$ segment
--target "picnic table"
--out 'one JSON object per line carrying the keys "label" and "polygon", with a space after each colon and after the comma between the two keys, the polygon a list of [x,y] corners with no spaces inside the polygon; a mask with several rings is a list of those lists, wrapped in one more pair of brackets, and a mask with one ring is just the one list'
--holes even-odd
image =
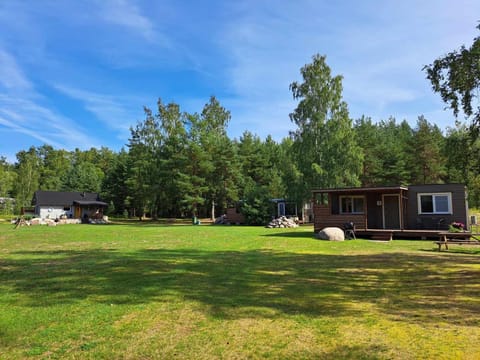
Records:
{"label": "picnic table", "polygon": [[439,240],[434,242],[438,245],[440,252],[443,245],[447,251],[448,249],[448,245],[480,245],[479,238],[480,234],[476,234],[469,232],[439,232]]}

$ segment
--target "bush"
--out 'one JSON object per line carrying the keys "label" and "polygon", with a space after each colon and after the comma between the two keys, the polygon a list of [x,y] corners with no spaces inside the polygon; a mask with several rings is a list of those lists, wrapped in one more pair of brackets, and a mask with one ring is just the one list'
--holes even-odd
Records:
{"label": "bush", "polygon": [[246,198],[241,208],[241,213],[244,215],[246,224],[249,225],[263,225],[267,224],[270,220],[271,216],[271,201],[269,195],[267,191],[264,187],[255,186],[246,193]]}

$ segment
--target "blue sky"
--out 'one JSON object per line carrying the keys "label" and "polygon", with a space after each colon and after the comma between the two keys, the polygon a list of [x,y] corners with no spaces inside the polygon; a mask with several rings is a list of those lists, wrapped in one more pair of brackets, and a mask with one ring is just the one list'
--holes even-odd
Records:
{"label": "blue sky", "polygon": [[413,127],[420,114],[443,129],[454,124],[451,112],[446,110],[438,95],[433,94],[421,68],[438,57],[464,44],[469,46],[478,34],[476,27],[480,18],[480,0],[443,0],[377,0],[351,1],[303,0],[292,1],[248,0],[244,1],[142,0],[1,0],[0,6],[0,155],[13,162],[18,151],[45,144],[69,150],[105,146],[117,151],[129,141],[129,128],[144,119],[143,105],[154,109],[157,99],[178,103],[185,112],[200,112],[212,94],[232,113],[228,135],[239,138],[246,129],[264,138],[269,134],[279,141],[295,128],[288,115],[297,106],[288,87],[291,82],[300,80],[300,67],[310,62],[314,54],[326,55],[333,74],[343,74],[344,97],[353,120],[365,115],[377,121],[393,116],[398,120],[407,119]]}

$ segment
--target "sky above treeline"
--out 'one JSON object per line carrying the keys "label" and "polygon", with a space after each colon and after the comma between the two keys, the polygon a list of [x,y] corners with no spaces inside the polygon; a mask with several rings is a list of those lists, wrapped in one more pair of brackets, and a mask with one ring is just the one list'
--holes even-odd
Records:
{"label": "sky above treeline", "polygon": [[270,134],[279,141],[295,128],[288,115],[297,106],[288,87],[293,81],[301,81],[300,68],[311,61],[314,54],[326,55],[332,74],[343,76],[343,94],[353,120],[367,115],[374,121],[387,120],[391,115],[399,121],[406,119],[413,127],[421,114],[444,130],[455,123],[453,116],[433,91],[421,68],[465,43],[468,47],[479,33],[476,27],[480,18],[480,1],[476,0],[402,0],[333,1],[325,0],[272,1],[266,0],[227,1],[177,0],[50,0],[32,1],[4,0],[0,3],[0,153],[13,163],[18,151],[45,144],[69,150],[106,146],[116,151],[127,145],[131,126],[144,119],[143,107],[147,106],[156,112],[156,99],[179,104],[184,112],[200,112],[213,94],[233,115],[228,129],[229,137],[238,138],[247,130],[263,138]]}

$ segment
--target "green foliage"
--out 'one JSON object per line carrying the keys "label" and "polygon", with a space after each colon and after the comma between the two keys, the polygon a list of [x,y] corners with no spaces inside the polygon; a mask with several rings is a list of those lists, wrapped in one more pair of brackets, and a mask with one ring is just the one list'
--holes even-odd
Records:
{"label": "green foliage", "polygon": [[13,196],[14,190],[14,185],[17,178],[17,173],[12,165],[8,164],[8,163],[4,157],[0,157],[0,197],[9,197]]}
{"label": "green foliage", "polygon": [[73,165],[66,174],[65,177],[63,188],[66,191],[75,191],[96,192],[100,192],[103,178],[104,176],[102,170],[97,167],[92,163],[83,161]]}
{"label": "green foliage", "polygon": [[258,185],[251,181],[249,181],[244,190],[244,200],[242,201],[241,212],[244,215],[246,224],[251,225],[266,225],[270,219],[271,221],[272,204],[270,195],[266,187]]}
{"label": "green foliage", "polygon": [[108,215],[112,215],[116,214],[116,212],[115,205],[113,201],[110,201],[108,206],[106,210],[106,214]]}
{"label": "green foliage", "polygon": [[411,173],[412,163],[414,159],[412,156],[412,147],[413,131],[405,120],[398,125],[393,117],[388,120],[379,122],[380,138],[379,146],[377,149],[377,153],[381,160],[383,169],[378,175],[378,181],[377,185],[406,185],[413,181]]}
{"label": "green foliage", "polygon": [[[480,88],[480,37],[476,37],[473,41],[473,44],[468,48],[462,45],[459,50],[455,50],[437,59],[430,65],[424,66],[423,70],[427,73],[427,78],[432,84],[433,91],[439,93],[443,101],[452,109],[456,117],[461,110],[468,117],[472,117],[475,133],[477,136],[480,128],[480,108],[477,106],[478,102],[478,92]],[[480,24],[476,27],[480,30]]]}
{"label": "green foliage", "polygon": [[21,208],[30,206],[34,192],[39,189],[40,168],[41,164],[39,158],[37,157],[35,148],[31,147],[28,151],[22,151],[17,154],[17,158],[18,162],[16,167],[17,173],[17,180],[14,186],[14,192],[16,200],[16,204],[17,208],[15,212],[20,213]]}
{"label": "green foliage", "polygon": [[447,182],[468,183],[469,173],[469,169],[471,165],[471,145],[470,138],[467,127],[459,122],[456,122],[455,128],[448,128],[444,142],[443,156],[447,159],[445,164],[447,176]]}
{"label": "green foliage", "polygon": [[150,109],[145,109],[146,121],[138,123],[135,129],[131,129],[132,135],[129,144],[129,163],[127,167],[126,182],[129,192],[128,205],[141,212],[148,211],[154,216],[179,217],[206,214],[207,204],[210,204],[213,212],[215,204],[225,210],[227,203],[236,199],[238,166],[235,160],[235,149],[225,133],[230,115],[213,96],[205,106],[201,115],[181,112],[179,107],[176,103],[165,104],[158,100],[158,112],[154,115]]}
{"label": "green foliage", "polygon": [[465,124],[456,121],[456,127],[447,129],[447,133],[444,141],[445,145],[443,155],[446,160],[445,164],[446,174],[446,182],[453,182],[466,184],[468,188],[468,197],[469,205],[476,207],[480,205],[480,139],[476,139],[472,138],[469,130]]}
{"label": "green foliage", "polygon": [[200,143],[202,147],[207,155],[209,163],[207,167],[209,170],[205,175],[205,179],[207,187],[206,197],[206,201],[211,207],[210,217],[215,219],[215,212],[224,213],[229,202],[233,202],[238,200],[238,192],[240,180],[240,164],[237,158],[237,149],[234,144],[227,136],[227,127],[231,118],[230,112],[224,108],[216,98],[212,96],[207,104],[205,104],[200,117],[199,136]]}
{"label": "green foliage", "polygon": [[371,119],[364,116],[355,122],[354,130],[355,130],[357,140],[363,151],[364,159],[362,173],[360,177],[362,186],[376,186],[380,181],[380,176],[383,171],[384,165],[382,160],[384,159],[384,154],[381,154],[379,145],[383,139],[381,134],[380,127],[373,123]]}
{"label": "green foliage", "polygon": [[347,104],[342,99],[342,76],[332,76],[324,56],[314,55],[312,63],[304,66],[300,71],[304,82],[293,82],[290,86],[294,100],[300,100],[294,112],[290,114],[290,118],[298,128],[292,134],[294,141],[294,150],[299,168],[303,178],[303,197],[305,201],[310,198],[310,192],[312,188],[322,188],[352,186],[360,185],[359,177],[362,168],[363,154],[357,144],[348,111]]}
{"label": "green foliage", "polygon": [[101,198],[106,202],[113,203],[115,208],[114,213],[117,214],[123,214],[125,207],[125,199],[127,199],[129,192],[126,182],[127,178],[129,157],[128,153],[122,148],[120,152],[113,157],[109,169],[105,175],[102,183]]}
{"label": "green foliage", "polygon": [[363,150],[365,157],[363,168],[363,173],[361,177],[363,186],[401,185],[435,183],[443,183],[446,178],[445,138],[438,127],[428,122],[424,117],[420,116],[417,122],[417,127],[413,130],[405,120],[398,124],[394,118],[374,124],[369,118],[364,117],[356,121],[355,128],[357,139]]}
{"label": "green foliage", "polygon": [[415,156],[411,164],[413,168],[413,178],[419,180],[422,184],[442,183],[445,178],[445,160],[442,151],[444,147],[444,138],[440,130],[437,125],[431,124],[422,116],[420,116],[417,122],[417,126],[414,131],[412,149]]}
{"label": "green foliage", "polygon": [[[286,182],[287,178],[286,175],[288,170],[291,170],[291,164],[285,152],[285,148],[274,141],[271,137],[267,137],[263,142],[258,136],[246,131],[237,143],[239,164],[241,164],[241,175],[240,198],[243,202],[241,213],[245,216],[247,224],[265,225],[271,218],[272,214],[271,208],[272,206],[271,199],[276,198],[284,198],[288,197],[287,189],[290,184]],[[292,184],[292,193],[294,193],[294,185]]]}
{"label": "green foliage", "polygon": [[37,148],[37,156],[40,160],[41,164],[40,171],[39,186],[39,190],[46,190],[57,191],[66,187],[65,182],[68,178],[69,172],[72,171],[71,167],[73,156],[73,154],[63,150],[57,150],[48,144]]}
{"label": "green foliage", "polygon": [[11,198],[5,198],[5,197],[2,199],[0,199],[0,214],[3,215],[13,215],[15,211],[15,203],[13,199]]}
{"label": "green foliage", "polygon": [[285,196],[273,196],[273,198],[284,198],[296,203],[299,208],[303,207],[304,201],[303,195],[304,189],[304,185],[302,182],[302,175],[298,168],[297,158],[293,150],[293,140],[290,138],[285,138],[279,145],[277,164],[282,164],[276,168],[279,172],[285,192]]}

